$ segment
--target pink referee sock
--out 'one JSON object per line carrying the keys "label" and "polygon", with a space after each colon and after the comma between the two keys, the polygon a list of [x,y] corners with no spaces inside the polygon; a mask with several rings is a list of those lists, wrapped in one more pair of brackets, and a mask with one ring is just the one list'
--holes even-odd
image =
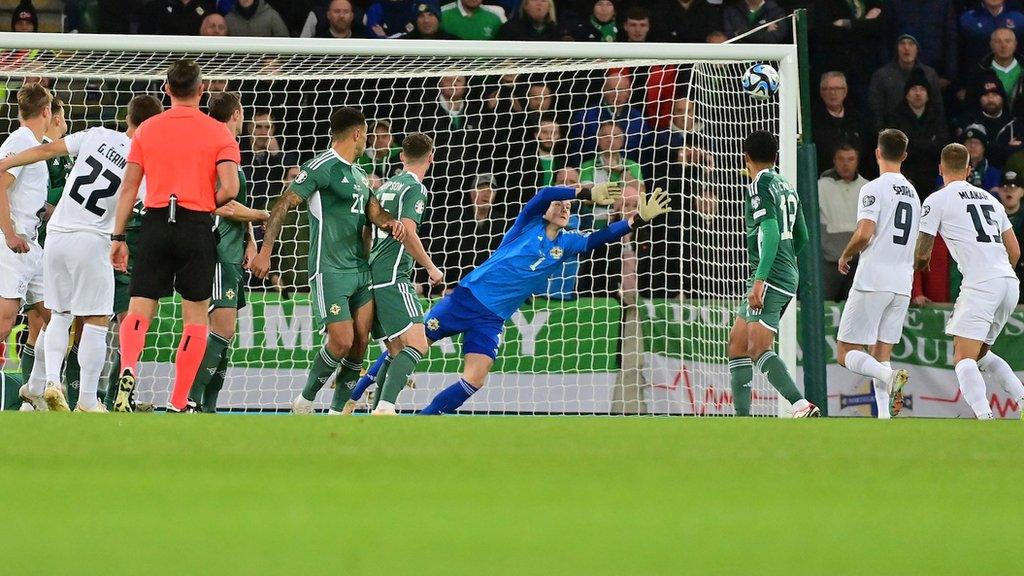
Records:
{"label": "pink referee sock", "polygon": [[150,321],[141,315],[129,312],[120,324],[119,333],[121,362],[120,371],[127,369],[131,370],[134,375],[136,371],[136,366],[145,344],[145,340]]}
{"label": "pink referee sock", "polygon": [[188,400],[188,395],[204,357],[207,345],[208,329],[207,325],[185,324],[182,337],[175,360],[176,368],[174,386],[171,401],[174,407],[180,410],[186,407]]}

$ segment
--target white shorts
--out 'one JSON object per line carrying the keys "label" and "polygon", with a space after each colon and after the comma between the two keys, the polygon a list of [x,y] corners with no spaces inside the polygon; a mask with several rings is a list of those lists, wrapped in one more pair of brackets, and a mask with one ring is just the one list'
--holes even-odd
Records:
{"label": "white shorts", "polygon": [[1000,277],[988,280],[974,286],[963,286],[956,301],[952,315],[946,327],[946,334],[984,342],[990,345],[994,343],[1017,304],[1020,290],[1017,278]]}
{"label": "white shorts", "polygon": [[64,232],[50,230],[48,233],[44,255],[45,279],[45,306],[52,311],[67,313],[77,316],[100,316],[113,314],[114,286],[113,268],[109,257],[111,241],[99,233],[82,231]]}
{"label": "white shorts", "polygon": [[842,342],[868,346],[881,342],[889,344],[896,344],[901,340],[904,323],[910,301],[910,296],[883,291],[864,291],[852,289],[846,302],[840,322],[837,339]]}
{"label": "white shorts", "polygon": [[8,247],[0,233],[0,298],[21,300],[26,307],[43,301],[44,275],[43,252],[36,242],[29,241],[30,249],[28,253],[16,254]]}

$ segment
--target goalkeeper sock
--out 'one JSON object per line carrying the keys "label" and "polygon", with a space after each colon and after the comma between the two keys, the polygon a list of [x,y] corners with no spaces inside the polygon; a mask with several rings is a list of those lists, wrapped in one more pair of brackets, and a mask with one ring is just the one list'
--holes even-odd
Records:
{"label": "goalkeeper sock", "polygon": [[229,341],[216,333],[210,332],[205,353],[203,359],[188,396],[190,400],[198,405],[201,405],[206,389],[210,381],[215,374],[223,356],[229,345]]}
{"label": "goalkeeper sock", "polygon": [[753,365],[750,358],[743,357],[739,358],[734,358],[729,360],[730,383],[731,387],[734,407],[736,416],[749,416],[752,400],[752,389],[751,385],[753,376]]}
{"label": "goalkeeper sock", "polygon": [[218,397],[225,381],[226,373],[230,358],[230,351],[228,350],[221,356],[221,360],[217,367],[216,372],[207,385],[201,403],[203,413],[217,413],[217,407]]}
{"label": "goalkeeper sock", "polygon": [[45,391],[46,379],[45,368],[46,364],[45,343],[46,330],[41,330],[38,335],[36,342],[35,353],[36,357],[28,381],[28,388],[30,392],[35,395],[41,395]]}
{"label": "goalkeeper sock", "polygon": [[[872,380],[874,391],[877,414],[879,419],[891,419],[890,409],[891,405],[891,392],[889,389],[888,380],[880,380],[874,377]],[[891,363],[887,361],[881,362],[879,363],[886,368],[891,368]]]}
{"label": "goalkeeper sock", "polygon": [[188,395],[206,351],[208,335],[208,326],[199,324],[185,324],[175,360],[175,376],[171,402],[172,406],[179,410],[185,409],[188,403]]}
{"label": "goalkeeper sock", "polygon": [[344,408],[345,403],[349,400],[352,390],[359,377],[362,368],[361,361],[354,360],[345,358],[340,361],[340,369],[335,381],[335,385],[334,394],[332,399],[331,410],[340,411]]}
{"label": "goalkeeper sock", "polygon": [[73,320],[71,315],[63,313],[53,312],[45,333],[45,339],[42,332],[37,344],[42,340],[42,348],[45,352],[45,379],[49,382],[60,382],[60,375],[70,339],[69,333]]}
{"label": "goalkeeper sock", "polygon": [[981,371],[986,372],[994,376],[997,381],[1008,395],[1020,404],[1024,397],[1024,386],[1006,361],[994,353],[990,351],[976,363]]}
{"label": "goalkeeper sock", "polygon": [[961,393],[976,415],[977,419],[992,419],[993,415],[987,394],[985,382],[976,361],[969,359],[963,359],[955,365],[955,370],[959,383]]}
{"label": "goalkeeper sock", "polygon": [[[63,381],[67,390],[67,398],[70,409],[74,410],[79,398],[81,375],[81,369],[79,355],[79,345],[72,345],[65,362]],[[91,406],[94,404],[86,404]]]}
{"label": "goalkeeper sock", "polygon": [[462,379],[443,390],[434,397],[430,404],[419,413],[421,415],[432,415],[449,414],[454,412],[471,396],[479,390],[474,387],[463,379]]}
{"label": "goalkeeper sock", "polygon": [[26,342],[22,347],[20,362],[21,375],[24,382],[28,381],[34,366],[35,360],[35,353],[34,346]]}
{"label": "goalkeeper sock", "polygon": [[356,383],[351,392],[350,399],[354,401],[360,400],[368,387],[377,382],[377,376],[382,365],[391,359],[386,349],[376,360],[362,377]]}
{"label": "goalkeeper sock", "polygon": [[108,411],[113,411],[113,406],[118,386],[119,376],[119,369],[114,367],[120,367],[120,351],[115,347],[112,356],[112,362],[107,381],[107,387],[104,395],[103,402]]}
{"label": "goalkeeper sock", "polygon": [[121,358],[119,374],[128,369],[134,374],[136,370],[136,366],[145,344],[146,335],[150,321],[141,315],[134,313],[128,313],[121,323],[119,331],[120,353]]}
{"label": "goalkeeper sock", "polygon": [[385,401],[395,404],[400,393],[422,358],[421,352],[412,347],[405,347],[391,363],[386,378],[378,395],[378,401]]}
{"label": "goalkeeper sock", "polygon": [[757,361],[757,367],[767,378],[770,384],[790,403],[794,404],[803,398],[796,386],[787,368],[780,358],[774,352],[769,350],[761,355]]}
{"label": "goalkeeper sock", "polygon": [[341,360],[332,357],[326,348],[322,348],[314,357],[307,377],[307,381],[301,393],[304,399],[310,401],[314,401],[318,392],[323,388],[327,381],[340,364]]}
{"label": "goalkeeper sock", "polygon": [[105,361],[107,347],[106,340],[108,330],[106,326],[102,326],[90,324],[83,324],[80,343],[81,353],[80,359],[81,367],[80,394],[77,401],[85,408],[91,408],[97,405],[97,390],[100,377]]}

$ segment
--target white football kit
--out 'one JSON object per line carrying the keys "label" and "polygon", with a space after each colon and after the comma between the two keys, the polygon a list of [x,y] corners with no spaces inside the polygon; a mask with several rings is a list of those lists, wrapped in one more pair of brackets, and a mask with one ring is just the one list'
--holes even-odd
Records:
{"label": "white football kit", "polygon": [[[36,239],[40,221],[38,213],[44,206],[47,195],[49,179],[48,169],[44,160],[8,170],[15,178],[15,182],[7,191],[11,214],[16,234],[23,236],[29,242],[29,252],[17,255],[7,245],[4,236],[0,231],[0,298],[22,300],[27,307],[43,300],[44,276],[42,250]],[[0,148],[0,158],[5,158],[41,144],[29,128],[20,127],[9,135]]]}
{"label": "white football kit", "polygon": [[81,316],[111,315],[113,311],[114,285],[113,269],[109,256],[118,195],[127,161],[130,140],[124,133],[96,126],[64,137],[68,151],[76,160],[66,182],[64,191],[48,224],[48,234],[44,258],[46,272],[44,290],[46,307],[51,310]]}
{"label": "white football kit", "polygon": [[1002,204],[991,193],[962,181],[951,183],[927,198],[924,204],[920,231],[932,235],[941,234],[963,276],[961,288],[945,333],[992,344],[1003,328],[1018,301],[1019,285],[1002,240],[1002,233],[1012,228]]}
{"label": "white football kit", "polygon": [[901,173],[885,173],[862,187],[859,197],[858,221],[866,219],[876,223],[874,235],[860,256],[852,287],[842,315],[838,332],[838,340],[850,344],[873,345],[879,342],[897,344],[902,337],[903,326],[909,305],[914,273],[913,266],[915,246],[921,220],[922,207],[915,188]]}

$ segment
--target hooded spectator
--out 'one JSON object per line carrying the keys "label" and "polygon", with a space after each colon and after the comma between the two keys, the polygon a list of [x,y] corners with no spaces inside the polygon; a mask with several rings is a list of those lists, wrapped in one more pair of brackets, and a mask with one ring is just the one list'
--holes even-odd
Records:
{"label": "hooded spectator", "polygon": [[431,2],[421,2],[415,6],[416,13],[416,17],[414,21],[414,31],[402,37],[408,39],[431,39],[452,40],[457,38],[441,30],[441,15],[440,8]]}
{"label": "hooded spectator", "polygon": [[289,37],[289,32],[287,27],[278,12],[271,7],[265,0],[236,0],[234,8],[225,15],[229,32],[233,36],[262,37]]}
{"label": "hooded spectator", "polygon": [[558,41],[561,36],[557,22],[554,0],[524,0],[511,19],[502,26],[499,35],[499,39],[504,40],[531,41]]}
{"label": "hooded spectator", "polygon": [[903,164],[903,173],[915,186],[922,200],[935,190],[938,177],[938,166],[941,149],[949,140],[948,131],[945,120],[939,113],[930,96],[929,84],[923,72],[917,71],[910,77],[905,86],[903,102],[887,118],[885,122],[886,127],[900,129],[909,139],[907,158]]}
{"label": "hooded spectator", "polygon": [[38,32],[38,15],[36,9],[30,0],[23,0],[15,9],[12,13],[11,22],[11,30],[14,32]]}
{"label": "hooded spectator", "polygon": [[869,103],[876,132],[882,128],[886,117],[894,112],[899,105],[904,101],[906,84],[912,74],[919,70],[924,76],[929,88],[929,98],[940,114],[945,114],[941,103],[939,77],[934,69],[918,61],[919,45],[917,39],[909,34],[899,36],[896,47],[896,56],[893,61],[877,70],[872,76],[869,88]]}
{"label": "hooded spectator", "polygon": [[940,77],[940,87],[944,90],[950,81],[956,79],[958,68],[957,21],[952,0],[896,0],[889,2],[888,16],[897,34],[913,36],[919,42],[921,62],[934,68]]}
{"label": "hooded spectator", "polygon": [[664,42],[702,43],[706,41],[708,36],[714,32],[722,30],[722,16],[719,6],[710,4],[707,0],[662,0],[650,11],[658,16],[652,24],[651,38],[655,41]]}
{"label": "hooded spectator", "polygon": [[762,26],[767,26],[742,39],[742,43],[762,43],[766,44],[785,43],[790,37],[790,26],[787,21],[773,22],[786,16],[786,12],[773,0],[743,0],[725,7],[722,14],[723,20],[723,30],[729,38],[735,38]]}

